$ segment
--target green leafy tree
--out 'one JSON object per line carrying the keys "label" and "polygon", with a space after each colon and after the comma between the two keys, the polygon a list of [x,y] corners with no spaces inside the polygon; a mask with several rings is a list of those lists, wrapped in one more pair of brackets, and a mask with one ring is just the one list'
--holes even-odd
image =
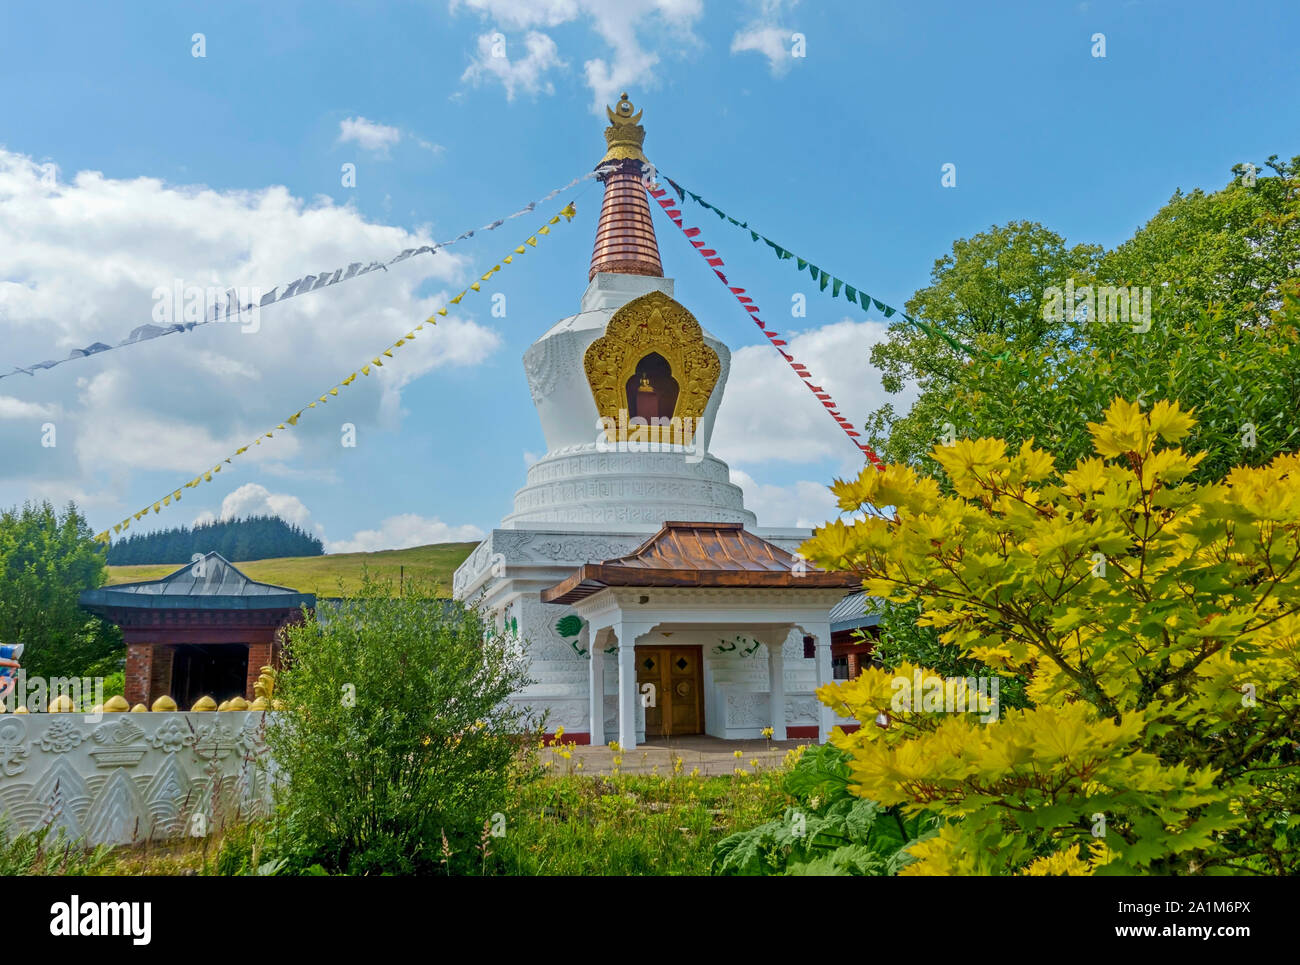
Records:
{"label": "green leafy tree", "polygon": [[[1294,721],[1300,708],[1300,453],[1278,455],[1266,467],[1240,467],[1216,482],[1188,482],[1204,455],[1183,450],[1195,421],[1177,405],[1159,401],[1146,411],[1119,399],[1090,427],[1095,451],[1062,474],[1051,455],[1024,442],[1017,450],[996,439],[965,440],[933,451],[949,486],[898,463],[834,485],[841,509],[855,516],[822,526],[802,552],[818,566],[857,572],[869,594],[916,606],[943,641],[998,674],[1009,670],[1026,677],[1033,707],[990,718],[986,708],[950,698],[944,682],[923,667],[871,668],[851,682],[821,688],[822,701],[864,723],[856,732],[832,737],[851,757],[852,793],[911,814],[938,813],[947,820],[937,836],[908,849],[918,862],[903,873],[1295,874],[1300,868],[1295,816],[1300,807],[1300,766]],[[909,693],[908,679],[924,680],[923,693]]]}
{"label": "green leafy tree", "polygon": [[[1068,326],[1043,320],[1042,291],[1066,278],[1092,278],[1102,251],[1099,246],[1068,246],[1062,237],[1037,223],[1015,222],[954,242],[951,253],[935,261],[930,286],[915,293],[905,306],[910,315],[952,335],[956,340],[992,354],[1050,344],[1065,344],[1073,339]],[[890,403],[871,415],[867,424],[869,443],[887,459],[913,461],[929,450],[945,422],[964,426],[966,417],[954,418],[954,393],[970,378],[971,357],[938,338],[900,321],[890,326],[888,339],[872,347],[870,361],[880,372],[885,391],[898,394],[909,383],[919,390],[919,398],[907,414],[897,414]]]}
{"label": "green leafy tree", "polygon": [[427,873],[442,870],[444,834],[453,870],[465,870],[494,814],[506,811],[506,796],[529,722],[508,698],[529,682],[515,643],[493,631],[472,608],[436,598],[431,587],[408,586],[405,596],[394,596],[391,585],[366,576],[359,594],[289,630],[285,651],[286,669],[276,677],[275,695],[286,709],[275,717],[267,737],[274,761],[284,777],[282,815],[296,871],[320,863],[326,870],[350,873]]}
{"label": "green leafy tree", "polygon": [[[987,436],[1018,444],[1030,440],[1050,451],[1063,471],[1092,450],[1088,422],[1099,417],[1114,397],[1175,400],[1198,416],[1188,446],[1206,453],[1191,479],[1219,480],[1237,465],[1261,465],[1300,446],[1300,238],[1300,157],[1287,164],[1270,157],[1271,176],[1249,177],[1240,165],[1232,182],[1219,192],[1177,193],[1134,237],[1111,252],[1066,244],[1041,226],[1013,225],[955,242],[952,255],[936,263],[932,285],[916,293],[907,308],[919,318],[948,327],[986,351],[973,359],[905,325],[891,328],[889,342],[873,347],[872,362],[882,367],[886,389],[899,392],[908,380],[921,389],[916,405],[901,417],[888,405],[873,413],[867,424],[868,441],[889,458],[912,465],[945,483],[946,477],[928,452],[936,442]],[[1150,287],[1153,313],[1149,328],[1094,319],[1044,319],[1045,292],[1072,279],[1076,285]],[[883,660],[959,668],[928,628],[915,626],[910,608],[891,608],[885,615]]]}
{"label": "green leafy tree", "polygon": [[[921,391],[915,406],[903,416],[888,405],[873,413],[867,424],[868,441],[890,459],[911,464],[942,479],[928,452],[935,443],[958,437],[996,436],[1016,445],[1030,438],[1053,453],[1063,469],[1091,449],[1087,421],[1096,419],[1114,397],[1173,400],[1198,413],[1196,436],[1188,443],[1208,454],[1193,478],[1215,479],[1241,463],[1260,465],[1300,444],[1296,407],[1300,394],[1300,282],[1300,159],[1286,163],[1269,158],[1272,174],[1244,184],[1242,168],[1222,191],[1177,193],[1134,237],[1109,253],[1088,245],[1071,247],[1041,226],[1018,223],[955,242],[952,254],[936,263],[930,286],[917,292],[906,307],[920,319],[945,328],[984,351],[973,359],[906,325],[891,326],[889,340],[872,348],[871,362],[882,370],[884,388],[897,393],[909,381]],[[1046,292],[1073,279],[1076,286],[1129,286],[1152,289],[1152,319],[1148,332],[1094,318],[1045,319]]]}
{"label": "green leafy tree", "polygon": [[94,540],[90,526],[72,502],[59,514],[49,502],[29,503],[0,513],[0,641],[26,644],[22,664],[30,676],[51,677],[94,675],[115,669],[123,647],[119,629],[90,615],[77,604],[80,592],[101,586],[106,578],[104,547]]}

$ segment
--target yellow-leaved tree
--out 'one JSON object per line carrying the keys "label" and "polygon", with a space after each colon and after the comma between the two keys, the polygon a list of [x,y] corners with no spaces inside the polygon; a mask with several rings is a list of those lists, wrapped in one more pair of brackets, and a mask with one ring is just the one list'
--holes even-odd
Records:
{"label": "yellow-leaved tree", "polygon": [[1027,443],[1014,453],[997,439],[962,440],[932,451],[951,483],[951,495],[907,466],[893,465],[832,486],[846,517],[819,528],[802,553],[821,566],[860,573],[868,593],[893,601],[920,603],[921,621],[991,669],[1026,675],[1033,708],[990,713],[974,701],[938,700],[939,687],[900,701],[909,680],[927,680],[925,668],[868,669],[858,679],[819,690],[821,700],[864,724],[855,733],[834,732],[833,742],[851,756],[852,793],[946,819],[937,834],[913,846],[909,874],[1285,874],[1300,871],[1300,760],[1296,716],[1300,695],[1300,454],[1282,455],[1263,468],[1237,468],[1219,482],[1195,486],[1183,481],[1202,458],[1177,447],[1195,421],[1175,403],[1158,402],[1145,414],[1136,403],[1115,399],[1101,423],[1089,423],[1095,453],[1059,476],[1050,455]]}

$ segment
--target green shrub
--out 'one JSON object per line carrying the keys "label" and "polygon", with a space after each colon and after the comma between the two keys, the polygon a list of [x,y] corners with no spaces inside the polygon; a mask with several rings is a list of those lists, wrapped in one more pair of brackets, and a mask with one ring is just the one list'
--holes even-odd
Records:
{"label": "green shrub", "polygon": [[[474,609],[435,598],[429,588],[407,587],[407,596],[394,597],[388,584],[365,577],[359,594],[287,631],[286,669],[277,676],[275,695],[286,706],[267,730],[271,754],[282,776],[277,849],[291,857],[285,872],[304,871],[317,862],[329,872],[410,874],[442,871],[443,834],[457,857],[466,855],[493,813],[504,810],[519,751],[530,723],[507,698],[528,683],[516,646],[489,628]],[[467,871],[469,861],[453,862],[446,870]]]}
{"label": "green shrub", "polygon": [[809,749],[784,778],[784,790],[796,802],[786,808],[782,817],[727,836],[716,846],[712,871],[718,875],[831,875],[892,876],[912,860],[904,851],[911,843],[931,835],[937,822],[928,815],[905,817],[899,808],[882,806],[849,794],[848,755],[829,744]]}

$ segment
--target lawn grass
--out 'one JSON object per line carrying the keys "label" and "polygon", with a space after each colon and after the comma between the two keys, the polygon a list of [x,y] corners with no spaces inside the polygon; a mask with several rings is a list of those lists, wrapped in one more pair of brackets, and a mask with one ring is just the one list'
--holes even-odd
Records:
{"label": "lawn grass", "polygon": [[570,775],[549,777],[525,786],[507,817],[506,836],[489,842],[494,853],[484,862],[488,873],[524,876],[571,875],[641,876],[646,875],[709,875],[715,845],[730,833],[752,827],[780,813],[787,798],[779,786],[783,769],[750,774],[706,777],[687,775],[613,775],[601,777]]}
{"label": "lawn grass", "polygon": [[[424,545],[407,549],[362,553],[327,554],[322,556],[290,557],[235,563],[236,567],[252,579],[326,597],[347,595],[359,589],[363,570],[374,576],[390,580],[396,589],[400,578],[437,584],[442,596],[449,596],[453,572],[478,544],[473,541]],[[108,566],[107,585],[159,579],[179,569],[176,564],[146,564],[125,566]]]}

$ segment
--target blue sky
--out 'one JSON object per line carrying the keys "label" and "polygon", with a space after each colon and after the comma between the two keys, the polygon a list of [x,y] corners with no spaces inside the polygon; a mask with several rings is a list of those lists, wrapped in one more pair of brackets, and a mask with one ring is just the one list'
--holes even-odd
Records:
{"label": "blue sky", "polygon": [[[60,355],[95,340],[113,342],[150,318],[152,289],[177,277],[191,283],[272,286],[333,265],[379,257],[497,219],[592,168],[603,152],[603,109],[625,88],[644,113],[647,153],[661,170],[828,270],[900,307],[956,239],[1013,219],[1041,221],[1074,243],[1123,241],[1178,189],[1221,187],[1232,164],[1300,153],[1300,7],[1261,2],[1239,12],[1211,3],[726,3],[568,0],[374,3],[309,3],[58,3],[0,7],[0,319],[0,369]],[[488,286],[506,295],[507,317],[493,318],[488,298],[467,299],[436,334],[372,379],[148,522],[168,526],[223,512],[278,511],[320,533],[333,549],[371,549],[476,535],[507,514],[529,459],[545,450],[519,360],[527,345],[575,307],[585,285],[600,188],[588,181],[576,192],[579,216]],[[336,382],[504,255],[542,219],[522,218],[434,256],[266,310],[255,335],[219,324],[0,383],[0,505],[32,498],[77,499],[98,530],[168,492]],[[658,221],[660,249],[681,301],[734,351],[733,371],[714,440],[765,525],[813,524],[833,513],[823,484],[861,461],[668,221]],[[881,320],[821,295],[760,244],[687,205],[731,270],[855,423],[886,398],[866,360]],[[793,293],[808,293],[808,317],[790,317]],[[357,426],[357,447],[339,446],[342,422]],[[956,164],[957,187],[940,186],[943,164]],[[794,32],[806,37],[806,57],[788,55]],[[356,187],[341,186],[342,164],[357,165]],[[489,55],[494,33],[504,36],[506,58]],[[43,425],[57,427],[57,446],[41,446]],[[1105,34],[1106,57],[1092,57],[1093,34]],[[192,57],[193,34],[204,34],[206,57]],[[45,164],[58,171],[55,186],[39,182]]]}

